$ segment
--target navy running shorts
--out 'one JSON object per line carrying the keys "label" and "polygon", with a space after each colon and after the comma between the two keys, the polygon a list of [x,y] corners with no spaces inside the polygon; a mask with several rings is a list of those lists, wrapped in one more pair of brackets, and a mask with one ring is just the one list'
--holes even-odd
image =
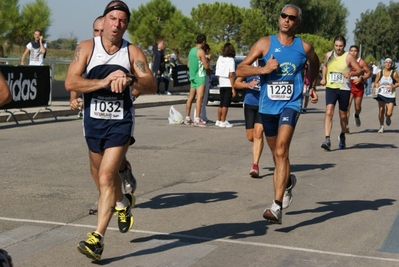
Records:
{"label": "navy running shorts", "polygon": [[283,110],[281,114],[273,115],[260,113],[261,117],[265,135],[268,136],[276,136],[278,132],[278,128],[282,125],[289,125],[295,128],[299,117],[300,113],[292,109],[287,108]]}
{"label": "navy running shorts", "polygon": [[327,87],[325,93],[326,105],[333,104],[335,107],[337,100],[339,105],[339,110],[346,112],[348,109],[351,92],[352,91],[348,90],[332,89]]}
{"label": "navy running shorts", "polygon": [[135,141],[134,137],[122,134],[109,134],[102,138],[89,137],[85,137],[89,150],[95,153],[99,153],[104,151],[104,150],[108,148],[115,147],[124,146],[128,141],[131,146]]}

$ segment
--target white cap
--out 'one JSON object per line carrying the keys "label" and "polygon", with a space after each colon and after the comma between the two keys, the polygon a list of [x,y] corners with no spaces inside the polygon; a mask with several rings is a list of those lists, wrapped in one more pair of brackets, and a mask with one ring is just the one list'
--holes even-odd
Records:
{"label": "white cap", "polygon": [[386,58],[384,62],[391,61],[389,62],[393,62],[394,61],[390,58]]}

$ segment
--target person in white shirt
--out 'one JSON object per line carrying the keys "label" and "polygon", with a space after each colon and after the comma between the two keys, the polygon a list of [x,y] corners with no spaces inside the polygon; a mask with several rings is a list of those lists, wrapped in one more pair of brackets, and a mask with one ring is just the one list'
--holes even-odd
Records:
{"label": "person in white shirt", "polygon": [[235,74],[235,65],[234,58],[236,54],[234,47],[231,43],[225,43],[222,54],[218,59],[216,65],[216,76],[218,77],[220,89],[220,104],[217,113],[217,120],[215,125],[224,128],[231,128],[233,125],[229,123],[226,119],[228,111],[228,108],[231,102],[231,98],[235,96],[236,92],[234,88]]}
{"label": "person in white shirt", "polygon": [[29,61],[29,65],[41,66],[43,63],[47,49],[47,45],[43,40],[43,38],[41,30],[37,29],[34,32],[34,40],[30,42],[26,45],[26,48],[21,58],[21,65],[24,65],[24,62],[27,55],[30,54]]}

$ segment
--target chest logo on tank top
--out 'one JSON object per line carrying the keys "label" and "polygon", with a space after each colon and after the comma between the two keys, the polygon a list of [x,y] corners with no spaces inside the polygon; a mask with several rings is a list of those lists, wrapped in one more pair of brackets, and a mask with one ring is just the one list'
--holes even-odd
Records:
{"label": "chest logo on tank top", "polygon": [[101,61],[101,62],[105,60],[105,55],[101,53],[99,53],[95,55],[95,60],[97,61]]}
{"label": "chest logo on tank top", "polygon": [[291,62],[284,62],[279,65],[279,67],[277,75],[280,76],[291,76],[295,74],[297,69],[296,65]]}

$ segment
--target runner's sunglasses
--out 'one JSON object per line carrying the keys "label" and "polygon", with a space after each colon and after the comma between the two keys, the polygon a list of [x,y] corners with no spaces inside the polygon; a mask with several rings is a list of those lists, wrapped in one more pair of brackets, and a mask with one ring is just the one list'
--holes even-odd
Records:
{"label": "runner's sunglasses", "polygon": [[286,13],[282,13],[280,14],[281,18],[286,19],[288,16],[289,20],[294,21],[297,19],[297,16],[285,14]]}

